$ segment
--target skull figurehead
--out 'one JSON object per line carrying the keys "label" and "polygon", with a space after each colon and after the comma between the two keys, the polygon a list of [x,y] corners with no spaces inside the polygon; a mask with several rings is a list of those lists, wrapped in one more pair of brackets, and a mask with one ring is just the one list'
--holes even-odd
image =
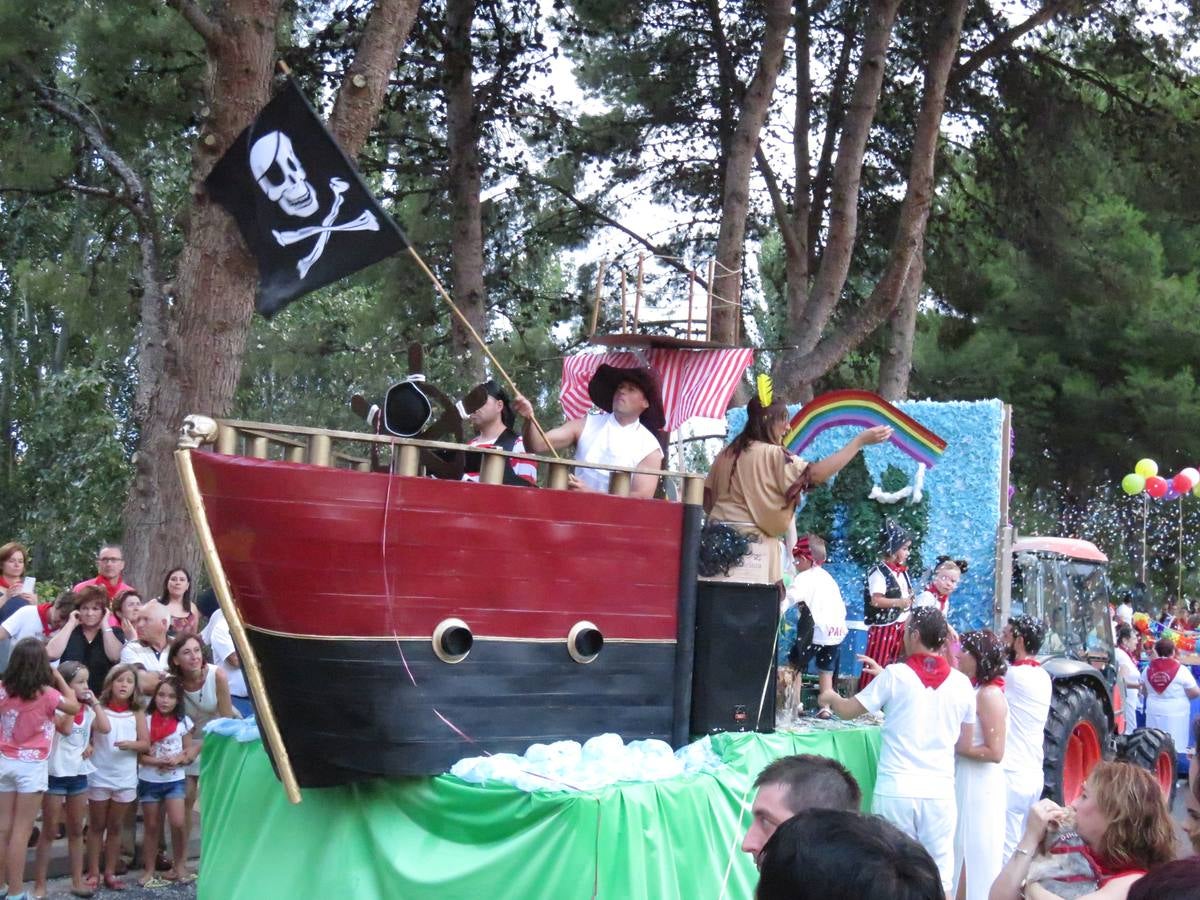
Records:
{"label": "skull figurehead", "polygon": [[318,211],[319,205],[314,188],[307,182],[305,170],[294,151],[292,143],[288,135],[280,131],[272,131],[256,140],[250,151],[250,165],[254,177],[261,188],[271,201],[277,203],[284,212],[297,217],[309,217]]}

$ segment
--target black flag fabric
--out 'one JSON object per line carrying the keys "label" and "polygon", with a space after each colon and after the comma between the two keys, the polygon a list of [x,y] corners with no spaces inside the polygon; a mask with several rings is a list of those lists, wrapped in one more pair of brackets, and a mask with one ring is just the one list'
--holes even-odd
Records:
{"label": "black flag fabric", "polygon": [[260,278],[256,309],[268,318],[293,300],[408,247],[404,233],[378,205],[348,157],[327,130],[294,81],[290,79],[219,160],[205,182],[208,193],[234,217],[242,235],[258,263]]}

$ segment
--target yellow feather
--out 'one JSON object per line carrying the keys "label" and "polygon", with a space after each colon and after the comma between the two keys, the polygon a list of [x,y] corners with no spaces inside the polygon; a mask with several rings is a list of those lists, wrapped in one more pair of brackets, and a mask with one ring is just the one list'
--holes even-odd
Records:
{"label": "yellow feather", "polygon": [[769,375],[763,374],[757,375],[757,390],[758,398],[762,407],[765,408],[771,405],[773,398],[773,382]]}

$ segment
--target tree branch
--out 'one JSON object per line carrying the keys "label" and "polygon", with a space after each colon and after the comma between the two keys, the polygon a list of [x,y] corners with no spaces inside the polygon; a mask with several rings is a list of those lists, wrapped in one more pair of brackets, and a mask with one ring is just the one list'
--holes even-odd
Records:
{"label": "tree branch", "polygon": [[916,253],[920,251],[934,191],[934,166],[949,76],[961,35],[967,0],[948,0],[928,57],[921,107],[918,116],[906,193],[900,212],[897,232],[890,251],[887,268],[863,306],[834,332],[821,340],[812,351],[799,360],[790,376],[809,383],[824,374],[884,321],[896,306],[914,263]]}
{"label": "tree branch", "polygon": [[755,159],[766,184],[777,224],[787,253],[793,255],[802,253],[803,249],[798,242],[798,236],[777,178],[760,145],[755,152]]}
{"label": "tree branch", "polygon": [[583,213],[620,231],[647,249],[655,256],[661,258],[664,263],[684,274],[695,274],[697,282],[707,289],[708,284],[682,262],[675,258],[671,250],[653,243],[650,239],[634,231],[627,226],[563,188],[552,180],[528,173],[523,173],[525,177],[536,183],[549,188],[559,194]]}
{"label": "tree branch", "polygon": [[224,35],[218,24],[193,0],[166,0],[168,6],[174,8],[203,40],[209,49],[215,49],[223,39]]}
{"label": "tree branch", "polygon": [[857,231],[858,208],[863,162],[869,133],[875,117],[882,85],[887,53],[900,0],[872,0],[868,13],[863,50],[857,77],[839,142],[832,181],[828,238],[796,339],[800,350],[807,353],[815,347],[846,282]]}
{"label": "tree branch", "polygon": [[349,157],[356,158],[377,119],[388,85],[389,76],[395,67],[399,51],[407,40],[416,17],[419,0],[377,0],[368,18],[354,59],[348,68],[338,93],[329,123],[330,131]]}
{"label": "tree branch", "polygon": [[[1075,0],[1047,0],[1044,5],[1022,22],[1004,31],[953,68],[950,82],[955,85],[967,79],[986,63],[1009,50],[1019,38],[1058,15],[1071,9]],[[1081,11],[1082,15],[1099,3],[1086,4]]]}

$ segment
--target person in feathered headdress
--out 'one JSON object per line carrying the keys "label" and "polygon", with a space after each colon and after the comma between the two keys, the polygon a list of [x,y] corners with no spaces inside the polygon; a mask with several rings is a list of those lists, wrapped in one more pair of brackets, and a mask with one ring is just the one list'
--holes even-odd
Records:
{"label": "person in feathered headdress", "polygon": [[889,426],[879,426],[861,431],[836,452],[812,464],[790,453],[781,443],[790,423],[787,405],[774,396],[771,380],[767,375],[758,375],[756,393],[747,405],[747,421],[743,430],[715,459],[705,483],[705,509],[711,521],[719,521],[770,539],[768,554],[770,580],[779,581],[781,574],[781,551],[779,539],[787,532],[801,494],[812,486],[826,481],[848,464],[862,447],[887,441],[893,432]]}

